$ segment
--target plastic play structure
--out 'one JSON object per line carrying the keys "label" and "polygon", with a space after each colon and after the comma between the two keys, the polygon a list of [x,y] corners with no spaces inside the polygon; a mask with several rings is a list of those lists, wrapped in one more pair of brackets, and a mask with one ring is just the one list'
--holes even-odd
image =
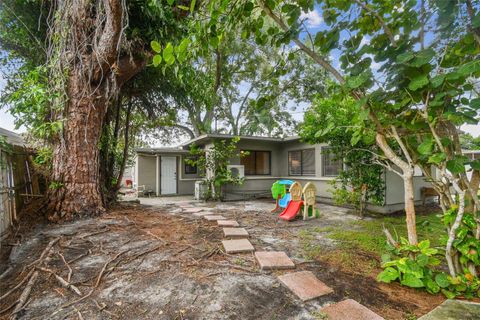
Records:
{"label": "plastic play structure", "polygon": [[272,193],[272,197],[276,200],[276,205],[272,212],[276,212],[277,211],[281,208],[286,208],[291,199],[291,195],[289,191],[290,187],[294,182],[295,181],[289,180],[278,180],[272,185],[271,189]]}
{"label": "plastic play structure", "polygon": [[[316,188],[314,184],[309,181],[302,190],[301,183],[288,180],[278,180],[272,186],[272,195],[276,200],[276,206],[272,213],[281,207],[285,209],[280,213],[279,218],[288,221],[292,220],[303,210],[303,220],[306,220],[311,217],[318,217],[318,212],[316,208]],[[286,186],[289,185],[288,193]]]}

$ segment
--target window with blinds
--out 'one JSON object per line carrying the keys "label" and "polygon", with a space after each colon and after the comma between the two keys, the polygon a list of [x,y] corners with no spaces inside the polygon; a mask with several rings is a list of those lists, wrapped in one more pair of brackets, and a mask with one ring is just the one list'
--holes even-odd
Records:
{"label": "window with blinds", "polygon": [[302,175],[308,176],[315,175],[315,149],[306,149],[293,151],[288,152],[288,165],[289,175],[295,175],[304,176]]}
{"label": "window with blinds", "polygon": [[193,161],[197,160],[197,157],[188,156],[184,158],[184,173],[187,174],[197,174],[197,166],[191,164],[186,161],[188,159]]}
{"label": "window with blinds", "polygon": [[243,150],[242,149],[241,153],[247,154],[241,157],[240,164],[244,166],[244,171],[245,175],[271,175],[271,151]]}
{"label": "window with blinds", "polygon": [[343,163],[342,159],[332,152],[331,152],[330,148],[326,147],[325,147],[323,148],[322,149],[322,175],[325,176],[338,176],[340,172],[343,168]]}

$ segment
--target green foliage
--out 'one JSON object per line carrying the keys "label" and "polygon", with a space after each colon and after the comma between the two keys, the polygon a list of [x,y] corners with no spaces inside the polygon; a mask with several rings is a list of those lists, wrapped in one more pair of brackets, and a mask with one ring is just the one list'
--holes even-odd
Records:
{"label": "green foliage", "polygon": [[51,148],[49,147],[43,147],[36,149],[36,153],[33,159],[33,164],[35,167],[35,171],[42,174],[42,176],[47,178],[47,180],[51,173],[53,162],[53,153]]}
{"label": "green foliage", "polygon": [[193,145],[191,146],[190,153],[192,157],[186,160],[187,163],[196,166],[206,182],[208,190],[206,196],[207,200],[211,198],[219,200],[223,199],[223,185],[230,184],[239,185],[243,183],[244,179],[233,175],[232,173],[227,167],[230,163],[231,159],[242,155],[238,151],[237,144],[240,139],[239,137],[235,137],[230,140],[216,140],[213,142],[213,146],[205,150]]}
{"label": "green foliage", "polygon": [[12,145],[8,143],[8,142],[5,136],[1,136],[0,134],[0,169],[3,169],[7,167],[7,161],[4,160],[6,160],[5,157],[2,156],[2,153],[8,154],[7,155],[12,153],[13,149]]}
{"label": "green foliage", "polygon": [[51,190],[57,190],[63,188],[64,184],[63,182],[53,181],[51,183],[50,181],[49,188]]}
{"label": "green foliage", "polygon": [[49,90],[47,69],[41,66],[32,68],[28,65],[23,66],[18,74],[18,81],[7,88],[0,99],[0,104],[4,105],[8,105],[12,114],[16,119],[16,126],[24,126],[29,129],[34,136],[41,138],[50,138],[61,130],[62,126],[62,120],[52,119],[52,105],[54,105],[54,101],[58,96]]}
{"label": "green foliage", "polygon": [[439,293],[440,287],[435,280],[433,269],[439,265],[441,261],[436,257],[438,250],[430,247],[430,241],[426,240],[421,241],[418,245],[410,245],[406,239],[401,237],[399,246],[395,248],[391,247],[390,249],[395,258],[392,259],[390,255],[386,255],[382,256],[382,267],[384,270],[377,276],[377,280],[388,283],[395,281],[399,281],[402,285],[415,288],[424,288],[431,293]]}
{"label": "green foliage", "polygon": [[[456,230],[456,237],[452,244],[459,256],[458,260],[462,267],[462,269],[467,269],[469,263],[473,263],[476,266],[480,265],[480,241],[476,238],[477,226],[478,222],[475,220],[475,216],[470,213],[465,213],[463,216],[460,224]],[[443,216],[443,222],[447,228],[451,228],[457,218],[458,208],[455,206],[445,212]],[[446,243],[447,239],[442,239]]]}
{"label": "green foliage", "polygon": [[323,152],[330,152],[343,161],[344,168],[332,183],[333,198],[337,204],[353,204],[362,215],[367,202],[379,205],[383,204],[384,194],[383,168],[376,163],[378,150],[374,143],[373,130],[364,124],[364,114],[357,112],[357,104],[336,86],[331,84],[328,97],[317,97],[312,106],[305,114],[304,121],[300,126],[300,136],[309,143],[328,143],[329,147]]}
{"label": "green foliage", "polygon": [[476,150],[480,149],[480,137],[474,137],[470,134],[466,133],[467,134],[461,134],[459,138],[460,138],[460,141],[462,149],[471,150]]}
{"label": "green foliage", "polygon": [[[377,280],[388,283],[394,281],[398,281],[403,285],[418,288],[425,288],[428,292],[433,294],[441,292],[448,298],[452,299],[458,296],[469,298],[480,297],[480,279],[472,275],[468,268],[469,264],[480,265],[480,256],[478,252],[480,248],[480,244],[475,235],[477,228],[477,223],[472,214],[464,214],[460,225],[456,231],[456,237],[452,245],[460,256],[458,260],[461,265],[463,272],[453,277],[439,270],[438,266],[442,261],[435,257],[438,253],[437,249],[431,248],[429,239],[422,241],[416,246],[410,245],[406,239],[401,238],[400,245],[396,248],[389,246],[388,248],[396,258],[392,260],[389,254],[382,257],[384,270],[378,275]],[[446,212],[442,217],[442,221],[445,226],[451,228],[457,216],[458,208],[454,207]],[[444,246],[447,240],[447,233],[442,236],[437,237]]]}

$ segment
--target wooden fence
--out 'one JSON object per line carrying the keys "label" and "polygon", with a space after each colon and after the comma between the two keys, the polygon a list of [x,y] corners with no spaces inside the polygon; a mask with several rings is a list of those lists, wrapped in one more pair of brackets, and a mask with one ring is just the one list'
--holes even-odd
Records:
{"label": "wooden fence", "polygon": [[13,145],[9,145],[8,148],[2,148],[0,144],[0,241],[6,237],[15,221],[19,219],[19,213],[23,206],[34,197],[39,196],[40,193],[39,180],[34,172],[32,164],[32,152],[21,146]]}

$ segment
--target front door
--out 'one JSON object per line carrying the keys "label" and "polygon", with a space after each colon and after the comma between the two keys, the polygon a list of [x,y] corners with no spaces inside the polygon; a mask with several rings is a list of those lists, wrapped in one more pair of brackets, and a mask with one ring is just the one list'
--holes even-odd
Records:
{"label": "front door", "polygon": [[177,181],[176,162],[176,157],[167,157],[161,156],[161,195],[177,194]]}

